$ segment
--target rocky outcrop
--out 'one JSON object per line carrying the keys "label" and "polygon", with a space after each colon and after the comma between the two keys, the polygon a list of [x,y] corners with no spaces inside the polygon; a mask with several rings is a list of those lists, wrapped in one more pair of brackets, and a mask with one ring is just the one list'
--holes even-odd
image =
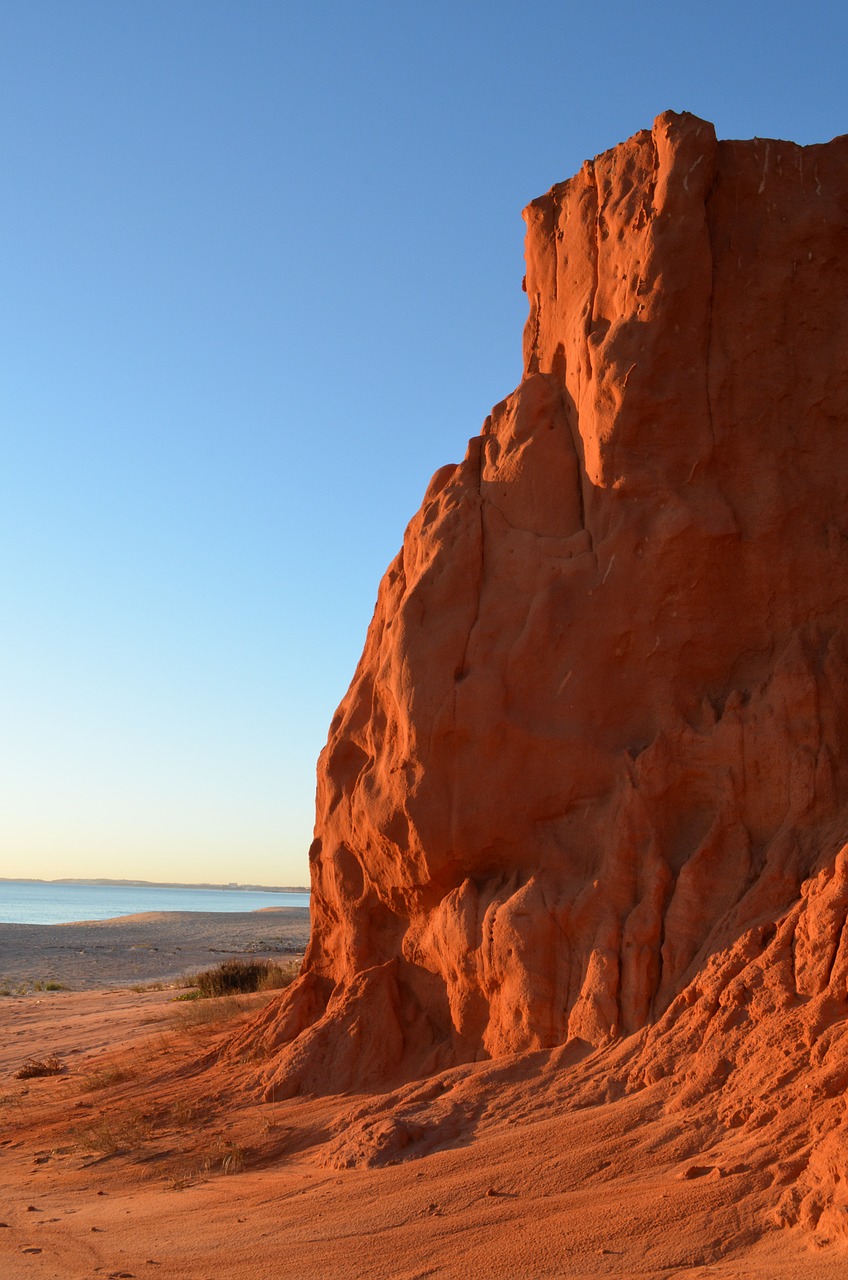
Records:
{"label": "rocky outcrop", "polygon": [[843,845],[848,817],[848,293],[848,138],[805,148],[773,140],[717,142],[710,124],[671,112],[527,207],[525,374],[516,392],[495,408],[460,464],[440,469],[383,580],[364,652],[319,761],[311,942],[301,978],[252,1034],[274,1055],[265,1080],[271,1095],[383,1085],[459,1062],[570,1043],[576,1051],[649,1027],[659,1047],[706,1007],[717,1017],[721,990],[702,1003],[704,974],[738,975],[734,954],[769,969],[763,987],[788,1002],[826,989],[845,1017]]}

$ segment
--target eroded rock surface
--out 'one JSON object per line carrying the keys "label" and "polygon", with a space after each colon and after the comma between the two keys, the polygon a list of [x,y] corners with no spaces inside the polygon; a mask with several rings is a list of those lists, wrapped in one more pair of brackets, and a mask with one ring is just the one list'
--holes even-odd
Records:
{"label": "eroded rock surface", "polygon": [[382,583],[362,658],[319,761],[316,836],[312,852],[313,933],[302,977],[254,1033],[274,1055],[265,1080],[271,1096],[384,1086],[465,1061],[560,1045],[596,1047],[645,1028],[639,1079],[710,1035],[709,1026],[739,1015],[733,992],[750,965],[762,1010],[826,998],[829,1018],[846,1018],[844,845],[848,823],[848,137],[810,148],[772,140],[718,142],[708,122],[669,113],[527,207],[525,374],[516,392],[495,408],[460,464],[438,471]]}

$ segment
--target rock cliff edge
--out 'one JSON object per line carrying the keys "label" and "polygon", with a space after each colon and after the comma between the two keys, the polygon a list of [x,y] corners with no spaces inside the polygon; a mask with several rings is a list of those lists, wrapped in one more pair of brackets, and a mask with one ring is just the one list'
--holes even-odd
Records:
{"label": "rock cliff edge", "polygon": [[747,1069],[751,1108],[763,1093],[751,1037],[805,1036],[810,1045],[848,1017],[848,504],[848,137],[808,148],[777,140],[718,141],[708,122],[670,112],[527,207],[525,373],[517,390],[494,409],[461,463],[438,470],[382,583],[363,655],[320,758],[312,874],[313,934],[301,977],[252,1033],[273,1056],[264,1080],[269,1096],[387,1086],[455,1064],[565,1045],[572,1058],[635,1035],[627,1088],[688,1063],[696,1093]]}

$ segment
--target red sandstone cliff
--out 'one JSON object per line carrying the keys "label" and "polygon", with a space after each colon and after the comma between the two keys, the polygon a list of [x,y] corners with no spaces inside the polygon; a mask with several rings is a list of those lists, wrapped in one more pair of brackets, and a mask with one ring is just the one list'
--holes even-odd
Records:
{"label": "red sandstone cliff", "polygon": [[[848,1018],[848,882],[841,848],[848,834],[848,137],[805,149],[782,141],[718,142],[709,123],[669,113],[527,207],[525,373],[517,392],[495,408],[461,464],[438,471],[382,583],[363,655],[319,762],[316,837],[312,852],[313,934],[302,976],[257,1032],[274,1055],[265,1080],[272,1095],[380,1085],[463,1061],[568,1043],[574,1054],[644,1029],[628,1086],[672,1068],[704,1042],[697,1078],[727,1077],[726,1055],[755,1024],[798,1038],[794,1010],[823,1028]],[[753,1110],[762,1083],[748,1052],[748,1092]]]}

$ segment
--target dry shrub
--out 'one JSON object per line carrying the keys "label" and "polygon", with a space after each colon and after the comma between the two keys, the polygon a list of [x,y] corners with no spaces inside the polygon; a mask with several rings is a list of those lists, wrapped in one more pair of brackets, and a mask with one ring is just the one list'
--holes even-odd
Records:
{"label": "dry shrub", "polygon": [[0,996],[16,996],[21,997],[33,993],[65,991],[70,989],[67,985],[52,979],[27,980],[14,987],[10,984],[9,980],[4,978],[0,983]]}
{"label": "dry shrub", "polygon": [[297,974],[298,964],[290,961],[283,963],[265,959],[236,959],[225,961],[211,969],[199,972],[192,978],[192,984],[203,998],[281,989],[291,984]]}
{"label": "dry shrub", "polygon": [[82,1128],[73,1131],[72,1135],[79,1148],[86,1152],[107,1155],[130,1151],[138,1148],[152,1135],[148,1118],[136,1108],[127,1112],[108,1117],[103,1117]]}
{"label": "dry shrub", "polygon": [[235,997],[225,997],[209,1003],[201,1002],[192,1002],[179,1008],[175,1013],[175,1020],[178,1027],[187,1030],[206,1027],[228,1021],[242,1014],[246,1007]]}
{"label": "dry shrub", "polygon": [[73,1131],[73,1135],[82,1150],[86,1152],[110,1155],[118,1151],[121,1145],[116,1129],[107,1120],[103,1119],[82,1129]]}
{"label": "dry shrub", "polygon": [[65,1070],[64,1065],[56,1055],[50,1055],[42,1059],[31,1058],[26,1060],[15,1074],[15,1078],[20,1079],[53,1076],[60,1074]]}
{"label": "dry shrub", "polygon": [[243,1170],[245,1161],[245,1149],[239,1144],[219,1137],[211,1146],[204,1168],[211,1173],[219,1171],[225,1174],[239,1173]]}
{"label": "dry shrub", "polygon": [[190,1099],[180,1099],[168,1109],[167,1118],[173,1126],[179,1129],[187,1128],[195,1130],[209,1117],[209,1108],[205,1101],[201,1103]]}
{"label": "dry shrub", "polygon": [[100,1068],[85,1075],[82,1080],[81,1087],[83,1091],[93,1091],[108,1088],[134,1078],[136,1072],[128,1067],[114,1062],[107,1064]]}
{"label": "dry shrub", "polygon": [[216,1176],[241,1173],[246,1167],[249,1151],[238,1142],[226,1138],[221,1134],[216,1134],[208,1141],[203,1158],[199,1159],[200,1152],[196,1150],[192,1153],[185,1153],[164,1172],[164,1177],[171,1190],[179,1191]]}

